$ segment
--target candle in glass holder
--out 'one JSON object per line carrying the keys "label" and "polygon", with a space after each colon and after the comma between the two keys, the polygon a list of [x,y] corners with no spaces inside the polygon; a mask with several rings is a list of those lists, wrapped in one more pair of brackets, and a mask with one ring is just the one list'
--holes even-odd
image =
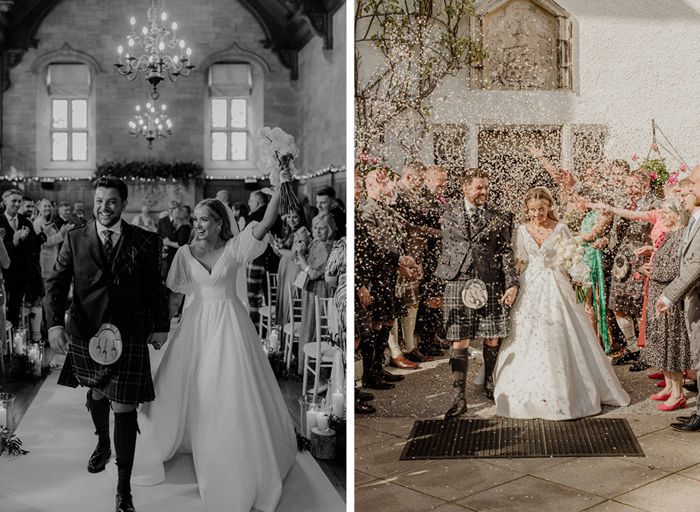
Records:
{"label": "candle in glass holder", "polygon": [[14,338],[14,350],[16,354],[23,354],[25,350],[24,342],[23,337],[20,330],[18,330]]}
{"label": "candle in glass holder", "polygon": [[345,407],[344,406],[345,398],[343,394],[339,392],[335,392],[332,396],[332,400],[333,414],[339,418],[344,418],[344,411]]}
{"label": "candle in glass holder", "polygon": [[319,429],[323,431],[327,430],[329,425],[328,420],[328,414],[324,411],[318,411],[317,414],[317,424]]}
{"label": "candle in glass holder", "polygon": [[306,412],[306,436],[309,440],[311,436],[311,429],[317,426],[317,412],[314,410],[310,410]]}
{"label": "candle in glass holder", "polygon": [[274,353],[278,352],[279,346],[279,336],[276,330],[273,330],[269,335],[269,339],[268,339],[270,351]]}
{"label": "candle in glass holder", "polygon": [[9,423],[7,420],[7,411],[4,407],[4,406],[0,405],[0,428],[3,428],[8,427]]}

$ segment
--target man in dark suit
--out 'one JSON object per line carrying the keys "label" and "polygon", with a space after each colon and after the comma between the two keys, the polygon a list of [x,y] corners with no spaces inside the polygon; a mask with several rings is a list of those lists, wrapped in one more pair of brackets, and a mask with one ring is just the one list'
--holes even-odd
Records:
{"label": "man in dark suit", "polygon": [[26,289],[29,283],[29,277],[32,271],[32,256],[38,249],[41,243],[32,226],[31,222],[23,215],[19,214],[23,201],[23,193],[16,189],[11,189],[4,192],[2,197],[6,209],[4,214],[0,215],[0,228],[6,229],[3,241],[11,261],[10,266],[3,271],[7,296],[7,318],[16,328],[19,324],[20,314]]}
{"label": "man in dark suit", "polygon": [[82,226],[86,224],[89,220],[85,217],[84,210],[84,204],[82,201],[78,201],[73,204],[73,209],[72,214],[69,218],[70,223],[76,226]]}
{"label": "man in dark suit", "polygon": [[[496,210],[486,204],[489,191],[489,173],[479,169],[469,169],[463,181],[464,200],[448,205],[442,218],[442,253],[435,274],[439,278],[447,280],[443,308],[445,319],[446,338],[452,345],[450,362],[457,395],[445,418],[455,418],[467,411],[465,395],[469,341],[478,337],[484,339],[483,351],[485,374],[484,388],[489,399],[493,399],[493,386],[492,375],[499,349],[499,340],[508,334],[508,307],[514,302],[519,286],[511,240],[513,225],[513,214]],[[467,298],[478,289],[486,291],[481,296],[486,303],[474,301],[467,304],[462,294],[467,289]]]}
{"label": "man in dark suit", "polygon": [[70,204],[66,201],[61,201],[58,205],[57,211],[57,215],[54,221],[58,230],[65,224],[69,224]]}
{"label": "man in dark suit", "polygon": [[[69,353],[58,381],[63,385],[88,387],[87,405],[98,435],[98,444],[88,463],[88,471],[94,473],[102,471],[110,456],[109,418],[110,404],[114,414],[114,441],[118,471],[117,498],[117,512],[134,511],[130,481],[138,429],[136,406],[155,399],[147,343],[158,349],[166,341],[169,324],[166,290],[159,270],[163,243],[158,235],[135,227],[120,220],[127,203],[128,190],[125,183],[117,178],[107,176],[98,179],[94,185],[94,211],[95,221],[68,232],[51,276],[48,280],[45,304],[50,343],[54,349]],[[109,324],[117,328],[124,348],[116,360],[103,361],[90,348],[90,339]],[[72,280],[75,286],[67,324],[64,324],[68,293]]]}

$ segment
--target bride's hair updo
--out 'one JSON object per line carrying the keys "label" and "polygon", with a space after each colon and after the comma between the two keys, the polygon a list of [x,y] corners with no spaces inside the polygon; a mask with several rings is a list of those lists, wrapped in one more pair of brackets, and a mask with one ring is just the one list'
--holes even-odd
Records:
{"label": "bride's hair updo", "polygon": [[201,201],[195,208],[201,208],[206,207],[215,221],[221,221],[221,229],[219,235],[223,240],[228,240],[234,237],[233,236],[229,216],[227,210],[228,207],[218,199],[213,199],[209,198]]}
{"label": "bride's hair updo", "polygon": [[523,222],[529,222],[531,219],[528,213],[528,206],[531,201],[540,200],[547,202],[549,206],[548,214],[547,215],[549,219],[559,222],[559,219],[556,212],[554,200],[549,190],[543,187],[537,187],[529,190],[526,195],[523,202],[523,209],[522,216]]}

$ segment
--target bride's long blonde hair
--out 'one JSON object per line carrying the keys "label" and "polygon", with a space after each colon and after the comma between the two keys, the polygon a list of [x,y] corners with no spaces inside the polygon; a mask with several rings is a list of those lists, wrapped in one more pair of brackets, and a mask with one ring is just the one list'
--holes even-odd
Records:
{"label": "bride's long blonde hair", "polygon": [[560,220],[556,211],[556,205],[552,196],[548,189],[544,187],[536,187],[531,189],[527,192],[523,201],[522,222],[527,224],[531,219],[528,213],[528,205],[531,201],[540,200],[547,202],[549,206],[547,217],[559,223]]}

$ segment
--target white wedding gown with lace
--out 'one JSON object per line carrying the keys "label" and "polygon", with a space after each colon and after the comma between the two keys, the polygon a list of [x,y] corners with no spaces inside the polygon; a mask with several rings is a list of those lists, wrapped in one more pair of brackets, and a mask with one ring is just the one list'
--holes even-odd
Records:
{"label": "white wedding gown with lace", "polygon": [[624,406],[629,405],[630,397],[622,387],[600,345],[583,305],[578,304],[567,273],[555,263],[556,251],[554,242],[558,236],[565,239],[572,237],[567,227],[560,223],[540,248],[523,224],[518,227],[513,238],[515,257],[521,261],[520,288],[513,309],[510,335],[503,340],[494,372],[495,389],[494,393],[498,416],[513,418],[539,418],[551,420],[565,420],[595,415],[601,411],[601,404]]}
{"label": "white wedding gown with lace", "polygon": [[227,242],[224,251],[210,273],[192,255],[188,246],[181,247],[176,254],[167,282],[168,289],[188,295],[190,300],[175,331],[170,334],[163,358],[154,379],[156,399],[142,407],[139,418],[142,434],[139,438],[132,482],[136,485],[153,485],[165,479],[163,464],[178,452],[192,453],[201,497],[207,511],[248,512],[252,509],[268,512],[274,511],[281,496],[283,480],[294,463],[296,455],[296,437],[290,416],[258,335],[236,290],[236,275],[240,266],[263,253],[268,242],[256,240],[252,232],[253,222],[244,231]]}

